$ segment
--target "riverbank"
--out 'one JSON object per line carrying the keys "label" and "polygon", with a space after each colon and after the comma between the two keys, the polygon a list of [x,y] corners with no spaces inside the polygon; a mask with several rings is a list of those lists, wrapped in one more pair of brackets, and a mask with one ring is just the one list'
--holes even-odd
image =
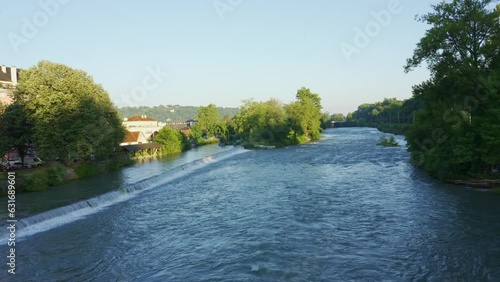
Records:
{"label": "riverbank", "polygon": [[[129,158],[125,155],[118,156],[105,161],[92,161],[66,166],[58,162],[50,163],[45,166],[26,170],[10,171],[16,174],[16,193],[45,191],[51,187],[57,186],[70,181],[86,178],[99,174],[115,170],[135,164],[135,160]],[[0,175],[0,196],[6,196],[8,189],[7,172],[2,172]]]}
{"label": "riverbank", "polygon": [[[51,187],[60,185],[70,181],[86,178],[136,164],[138,162],[151,159],[162,158],[186,152],[182,151],[158,155],[159,154],[150,155],[145,153],[131,158],[128,154],[121,154],[105,161],[90,161],[67,166],[59,162],[50,163],[44,166],[30,169],[15,170],[17,186],[16,193],[31,192],[36,192],[45,191]],[[8,189],[7,172],[0,172],[0,196],[6,196]],[[201,139],[194,143],[190,149],[219,143],[219,139],[215,138],[205,139]]]}
{"label": "riverbank", "polygon": [[451,184],[463,186],[467,186],[472,188],[491,189],[500,189],[500,179],[471,179],[467,180],[447,180],[446,182]]}
{"label": "riverbank", "polygon": [[[175,177],[183,174],[196,166],[202,166],[205,164],[242,150],[231,146],[223,147],[215,145],[199,147],[186,152],[167,156],[160,158],[143,159],[135,161],[132,165],[82,178],[77,178],[49,187],[46,190],[33,193],[24,192],[18,193],[21,185],[18,180],[23,177],[21,171],[16,171],[16,199],[19,204],[16,209],[16,214],[21,218],[25,218],[43,212],[54,209],[71,205],[78,202],[96,198],[106,199],[105,194],[117,192],[124,194],[132,193],[133,191],[143,189],[155,184],[157,179],[165,177]],[[7,214],[0,214],[0,220],[4,220]],[[2,201],[7,202],[7,198],[4,194]]]}
{"label": "riverbank", "polygon": [[[452,179],[437,179],[445,183],[451,184],[463,187],[468,187],[476,189],[481,189],[498,190],[500,194],[500,179],[494,179],[483,177],[479,176],[476,178]],[[394,134],[399,135],[405,135],[407,131],[411,128],[412,124],[393,124],[385,123],[381,124],[376,123],[372,123],[365,126],[368,127],[375,128],[384,133]],[[342,125],[342,128],[353,127],[355,128],[360,126],[352,124]]]}

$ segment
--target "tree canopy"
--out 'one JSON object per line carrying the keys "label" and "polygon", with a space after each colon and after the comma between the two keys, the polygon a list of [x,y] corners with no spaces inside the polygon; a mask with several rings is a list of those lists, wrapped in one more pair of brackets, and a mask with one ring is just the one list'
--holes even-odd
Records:
{"label": "tree canopy", "polygon": [[493,10],[489,8],[494,1],[486,0],[455,0],[449,3],[445,2],[433,6],[434,11],[419,18],[422,22],[429,24],[431,27],[417,45],[412,57],[407,60],[404,71],[409,71],[425,62],[432,73],[430,79],[414,87],[413,96],[423,105],[418,114],[416,123],[407,134],[408,145],[414,162],[423,167],[432,174],[442,178],[475,176],[489,174],[495,166],[500,165],[500,127],[497,123],[500,119],[500,71],[499,67],[500,41],[500,14],[498,8]]}
{"label": "tree canopy", "polygon": [[165,125],[155,136],[155,141],[162,146],[162,154],[168,155],[169,154],[178,153],[189,149],[190,145],[186,137],[179,131],[171,128]]}
{"label": "tree canopy", "polygon": [[197,115],[195,119],[197,120],[197,127],[202,130],[205,130],[210,137],[217,135],[218,131],[219,131],[220,125],[221,120],[219,110],[214,104],[210,104],[206,107],[199,107]]}
{"label": "tree canopy", "polygon": [[107,92],[83,71],[73,69],[67,66],[46,61],[41,61],[35,66],[21,72],[22,79],[17,86],[14,96],[15,102],[9,108],[18,112],[22,112],[26,118],[26,124],[31,125],[30,129],[17,136],[10,136],[21,141],[27,134],[32,138],[40,155],[46,158],[52,159],[57,156],[68,162],[77,158],[85,158],[92,154],[100,157],[106,158],[116,150],[119,143],[123,140],[125,131],[121,124],[116,108],[111,101]]}
{"label": "tree canopy", "polygon": [[322,121],[325,115],[321,113],[321,100],[318,94],[314,94],[308,88],[302,88],[297,91],[296,101],[289,104],[284,104],[275,99],[271,99],[265,102],[257,102],[253,100],[246,100],[241,108],[239,113],[235,115],[231,123],[232,129],[234,133],[248,142],[254,144],[276,145],[280,146],[301,143],[320,138]]}

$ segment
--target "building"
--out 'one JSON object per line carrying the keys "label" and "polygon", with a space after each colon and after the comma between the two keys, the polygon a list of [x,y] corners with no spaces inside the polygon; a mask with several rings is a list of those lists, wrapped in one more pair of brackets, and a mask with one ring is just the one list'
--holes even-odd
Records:
{"label": "building", "polygon": [[133,145],[149,143],[145,135],[140,131],[133,132],[129,131],[126,131],[126,134],[124,139],[120,145],[120,146]]}
{"label": "building", "polygon": [[0,102],[8,105],[13,102],[12,97],[12,92],[17,86],[21,69],[17,69],[16,67],[8,67],[3,64],[0,68]]}
{"label": "building", "polygon": [[190,134],[191,130],[191,128],[197,121],[193,119],[188,119],[190,120],[182,121],[177,121],[167,120],[166,124],[165,125],[173,129],[181,131],[184,135],[188,136]]}
{"label": "building", "polygon": [[185,121],[178,121],[168,120],[165,125],[171,128],[171,129],[180,130],[189,129],[189,124]]}
{"label": "building", "polygon": [[145,115],[140,116],[135,116],[128,118],[124,118],[122,124],[128,131],[133,132],[142,132],[147,139],[149,139],[162,128],[166,125],[158,121]]}
{"label": "building", "polygon": [[153,142],[149,142],[144,134],[140,131],[133,132],[127,131],[124,139],[120,145],[124,151],[129,153],[130,156],[135,158],[138,157],[161,155],[161,145],[157,143]]}

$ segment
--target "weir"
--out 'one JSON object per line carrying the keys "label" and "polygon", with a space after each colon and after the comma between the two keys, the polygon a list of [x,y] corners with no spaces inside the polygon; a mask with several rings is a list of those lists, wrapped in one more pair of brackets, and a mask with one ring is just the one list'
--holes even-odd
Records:
{"label": "weir", "polygon": [[[89,215],[96,213],[108,207],[136,196],[143,191],[150,190],[187,175],[195,171],[208,165],[248,151],[242,148],[235,148],[233,149],[202,158],[180,166],[167,170],[162,173],[140,181],[126,185],[110,192],[58,208],[20,219],[16,222],[17,234],[17,238],[22,239],[75,221],[84,218]],[[8,234],[7,225],[2,223],[0,234],[0,244],[3,245],[7,243]]]}

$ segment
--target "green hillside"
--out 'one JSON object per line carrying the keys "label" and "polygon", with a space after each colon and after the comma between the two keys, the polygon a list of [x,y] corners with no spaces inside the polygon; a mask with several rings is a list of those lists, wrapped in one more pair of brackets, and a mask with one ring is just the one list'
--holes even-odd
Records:
{"label": "green hillside", "polygon": [[[147,116],[163,122],[168,119],[175,120],[185,120],[193,118],[197,115],[198,107],[190,106],[168,105],[159,105],[161,106],[147,107],[149,106],[129,107],[123,107],[118,109],[121,118],[134,116],[141,115],[147,115]],[[232,117],[238,112],[238,108],[225,108],[219,107],[220,112],[220,116],[226,116]]]}

